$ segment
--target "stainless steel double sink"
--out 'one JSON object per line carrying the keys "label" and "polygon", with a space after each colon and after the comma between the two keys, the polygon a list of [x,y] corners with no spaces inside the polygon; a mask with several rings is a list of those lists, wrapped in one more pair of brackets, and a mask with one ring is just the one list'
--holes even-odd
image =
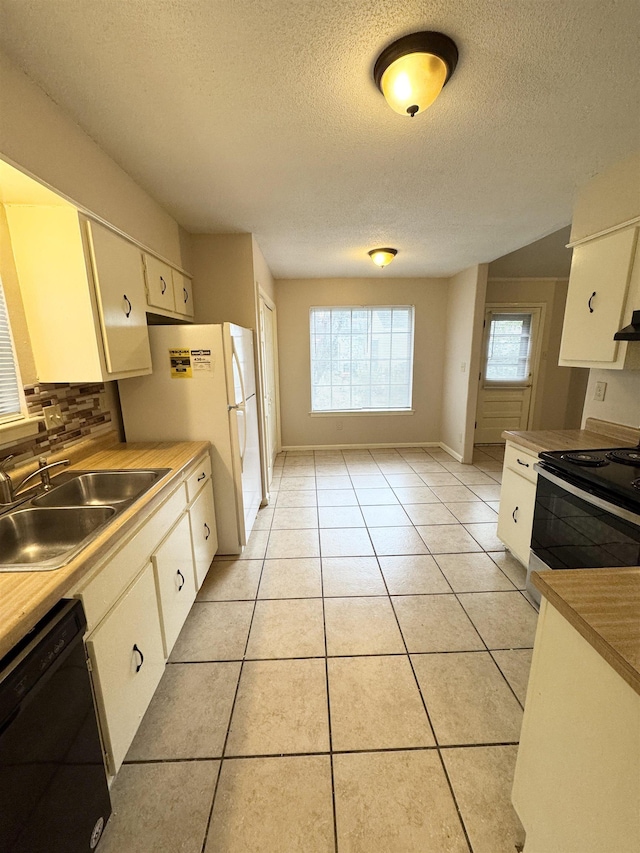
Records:
{"label": "stainless steel double sink", "polygon": [[45,571],[59,568],[67,563],[78,553],[112,520],[146,492],[171,469],[166,468],[90,471],[71,471],[63,473],[52,479],[50,491],[29,493],[30,497],[18,501],[0,515],[0,572],[13,571]]}

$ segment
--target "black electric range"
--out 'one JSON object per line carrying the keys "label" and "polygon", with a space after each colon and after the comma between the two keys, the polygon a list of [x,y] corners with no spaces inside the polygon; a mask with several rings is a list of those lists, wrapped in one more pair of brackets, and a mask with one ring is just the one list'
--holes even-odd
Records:
{"label": "black electric range", "polygon": [[533,570],[629,567],[640,565],[640,446],[628,448],[610,448],[574,451],[554,451],[541,453],[535,468],[538,474],[527,581],[527,588],[538,601],[539,595],[529,580]]}
{"label": "black electric range", "polygon": [[634,511],[640,512],[640,445],[630,448],[612,448],[571,451],[554,451],[540,453],[540,467],[584,488],[591,493],[597,495]]}

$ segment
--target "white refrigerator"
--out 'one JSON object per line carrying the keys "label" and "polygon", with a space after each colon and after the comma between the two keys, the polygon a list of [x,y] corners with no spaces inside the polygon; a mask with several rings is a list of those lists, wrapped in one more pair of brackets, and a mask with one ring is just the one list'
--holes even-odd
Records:
{"label": "white refrigerator", "polygon": [[118,382],[126,441],[207,440],[211,442],[212,474],[219,548],[219,554],[239,554],[247,542],[262,499],[261,470],[252,331],[229,323],[219,325],[166,325],[149,327],[153,373],[147,376],[122,380]]}

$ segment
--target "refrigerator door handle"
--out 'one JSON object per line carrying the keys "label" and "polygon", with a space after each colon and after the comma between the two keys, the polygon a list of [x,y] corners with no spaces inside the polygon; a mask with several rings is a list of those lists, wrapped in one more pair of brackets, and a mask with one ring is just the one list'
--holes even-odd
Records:
{"label": "refrigerator door handle", "polygon": [[232,347],[232,359],[235,359],[239,379],[242,399],[241,404],[236,408],[243,408],[246,402],[246,398],[242,366],[236,350],[235,342],[232,337],[231,341]]}
{"label": "refrigerator door handle", "polygon": [[246,414],[246,410],[244,404],[237,407],[237,413],[243,415],[243,440],[242,449],[240,455],[241,471],[244,472],[244,460],[246,451],[247,441],[247,431]]}

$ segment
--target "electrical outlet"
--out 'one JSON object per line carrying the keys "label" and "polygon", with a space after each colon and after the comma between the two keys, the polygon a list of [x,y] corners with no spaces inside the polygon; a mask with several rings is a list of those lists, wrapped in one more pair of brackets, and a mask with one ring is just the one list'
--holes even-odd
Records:
{"label": "electrical outlet", "polygon": [[595,387],[593,396],[593,400],[602,402],[605,398],[606,393],[607,383],[603,381],[598,381],[595,383]]}
{"label": "electrical outlet", "polygon": [[64,424],[62,413],[59,404],[44,407],[43,411],[45,422],[45,426],[48,431],[62,427]]}
{"label": "electrical outlet", "polygon": [[460,364],[460,371],[461,373],[465,373],[466,371],[466,362],[464,361],[463,360]]}
{"label": "electrical outlet", "polygon": [[337,420],[336,423],[336,429],[339,431],[343,429],[343,424],[342,420]]}

